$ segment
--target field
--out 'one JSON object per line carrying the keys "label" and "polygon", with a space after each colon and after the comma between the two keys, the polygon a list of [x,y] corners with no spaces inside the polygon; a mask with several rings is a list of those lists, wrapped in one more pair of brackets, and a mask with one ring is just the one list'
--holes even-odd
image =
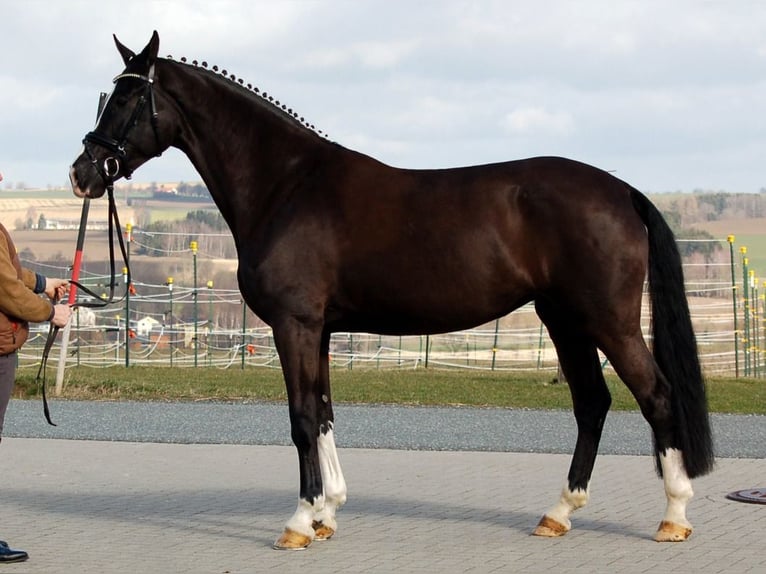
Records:
{"label": "field", "polygon": [[709,222],[696,226],[710,233],[717,238],[724,239],[729,235],[735,235],[735,255],[738,261],[741,256],[739,250],[743,246],[747,248],[747,256],[749,260],[749,268],[754,269],[758,277],[766,279],[766,218],[753,218],[731,219]]}
{"label": "field", "polygon": [[[11,233],[18,251],[31,250],[35,260],[60,263],[64,266],[71,264],[74,255],[83,203],[68,190],[41,190],[37,191],[0,191],[0,205],[1,221]],[[189,211],[214,208],[211,203],[196,201],[183,202],[140,199],[127,203],[127,194],[119,189],[114,193],[120,220],[123,226],[127,223],[133,224],[140,219],[146,220],[148,214],[151,221],[184,219]],[[108,261],[109,253],[107,228],[108,222],[108,201],[104,198],[90,202],[88,221],[89,227],[85,234],[84,262]],[[40,230],[36,229],[20,229],[21,225],[30,220],[36,225],[41,216],[60,228]],[[157,258],[146,258],[156,263]]]}

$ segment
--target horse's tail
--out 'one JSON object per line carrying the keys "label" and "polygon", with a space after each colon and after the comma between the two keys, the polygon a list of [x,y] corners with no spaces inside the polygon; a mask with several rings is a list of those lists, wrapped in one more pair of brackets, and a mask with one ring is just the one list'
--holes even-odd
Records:
{"label": "horse's tail", "polygon": [[647,229],[649,246],[649,290],[651,302],[653,353],[657,365],[671,387],[671,402],[674,421],[676,447],[682,451],[684,466],[690,479],[711,472],[714,463],[713,446],[707,405],[706,392],[688,305],[685,293],[681,258],[673,233],[657,208],[640,191],[632,190],[631,197],[634,206]]}

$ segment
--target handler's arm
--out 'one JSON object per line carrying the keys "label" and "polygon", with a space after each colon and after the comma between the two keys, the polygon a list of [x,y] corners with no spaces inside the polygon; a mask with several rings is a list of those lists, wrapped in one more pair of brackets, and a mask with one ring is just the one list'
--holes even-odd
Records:
{"label": "handler's arm", "polygon": [[26,285],[24,279],[19,279],[11,260],[8,245],[4,235],[0,233],[0,310],[7,315],[31,322],[43,322],[51,319],[54,313],[53,305],[49,300],[39,297]]}

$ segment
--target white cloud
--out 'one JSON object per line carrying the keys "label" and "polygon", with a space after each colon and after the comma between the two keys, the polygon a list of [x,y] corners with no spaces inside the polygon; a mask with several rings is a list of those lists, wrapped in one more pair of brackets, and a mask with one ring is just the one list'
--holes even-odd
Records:
{"label": "white cloud", "polygon": [[378,41],[376,42],[366,42],[358,45],[351,50],[357,52],[360,60],[365,66],[373,68],[391,68],[399,64],[410,54],[417,48],[417,41],[405,41],[383,42]]}
{"label": "white cloud", "polygon": [[[733,3],[647,0],[509,2],[505,0],[425,0],[415,3],[398,0],[183,0],[137,0],[127,3],[86,0],[32,0],[3,3],[2,70],[0,165],[8,180],[43,186],[60,178],[66,159],[92,124],[99,90],[107,90],[122,64],[110,38],[113,31],[130,48],[140,51],[156,27],[161,37],[161,53],[213,62],[277,96],[341,143],[415,168],[496,161],[540,153],[558,153],[624,171],[629,165],[639,188],[653,190],[705,187],[702,176],[731,191],[756,191],[766,183],[759,164],[748,168],[742,158],[766,157],[766,84],[764,78],[766,3],[750,0]],[[136,181],[195,179],[189,164],[162,156],[135,173]]]}
{"label": "white cloud", "polygon": [[[50,105],[61,95],[61,89],[51,86],[39,81],[21,79],[0,74],[0,84],[2,88],[0,92],[0,109],[13,110],[17,113],[33,112]],[[12,114],[8,114],[7,119],[11,119]]]}
{"label": "white cloud", "polygon": [[533,135],[537,132],[548,134],[563,136],[571,134],[574,130],[574,121],[569,113],[558,111],[550,112],[540,107],[521,107],[507,114],[504,118],[502,124],[509,133],[516,135]]}

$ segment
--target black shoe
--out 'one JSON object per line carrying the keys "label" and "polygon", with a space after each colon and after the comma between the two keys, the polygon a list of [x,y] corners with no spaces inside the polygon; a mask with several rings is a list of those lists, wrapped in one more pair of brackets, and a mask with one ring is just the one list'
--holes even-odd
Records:
{"label": "black shoe", "polygon": [[20,550],[15,550],[11,549],[6,545],[0,545],[0,564],[4,563],[21,562],[27,560],[28,556],[27,552]]}

